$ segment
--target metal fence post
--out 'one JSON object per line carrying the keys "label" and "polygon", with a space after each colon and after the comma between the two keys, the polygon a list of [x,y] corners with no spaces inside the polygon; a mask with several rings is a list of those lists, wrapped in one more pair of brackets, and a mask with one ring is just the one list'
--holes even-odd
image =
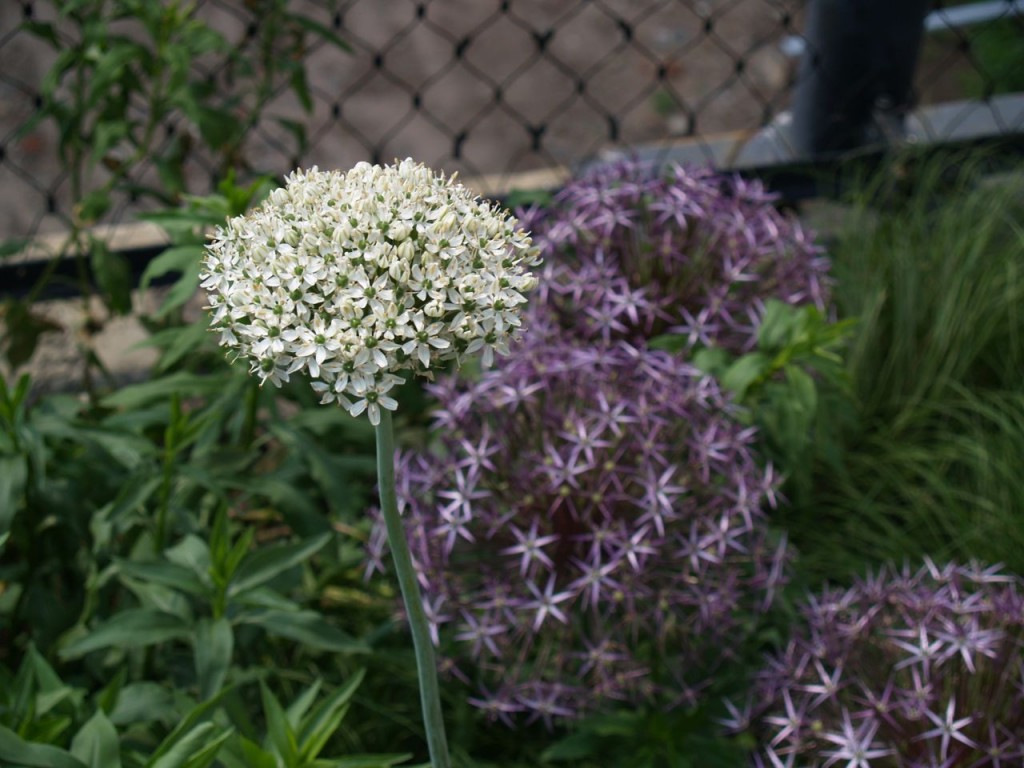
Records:
{"label": "metal fence post", "polygon": [[792,135],[794,148],[800,156],[813,156],[856,148],[870,139],[873,120],[875,116],[900,122],[911,104],[911,87],[923,30],[924,20],[932,3],[928,0],[810,0],[806,33],[807,44],[802,59],[794,96]]}

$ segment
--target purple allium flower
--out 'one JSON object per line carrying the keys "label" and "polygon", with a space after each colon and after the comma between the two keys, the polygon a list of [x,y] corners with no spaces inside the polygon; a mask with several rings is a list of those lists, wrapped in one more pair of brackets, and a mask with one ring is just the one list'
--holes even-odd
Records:
{"label": "purple allium flower", "polygon": [[[436,613],[443,646],[480,688],[475,703],[503,721],[518,713],[547,722],[577,716],[608,701],[656,701],[666,706],[694,702],[748,620],[765,609],[783,578],[784,545],[769,544],[761,507],[775,484],[751,454],[752,433],[732,418],[730,403],[713,382],[677,357],[624,343],[587,345],[541,328],[474,382],[447,377],[430,388],[440,404],[435,416],[436,440],[429,451],[401,456],[399,493],[413,552],[429,602],[445,607]],[[379,568],[385,539],[378,529],[371,544],[373,569]]]}
{"label": "purple allium flower", "polygon": [[774,765],[779,758],[792,757],[795,765],[817,768],[836,766],[847,768],[909,768],[913,766],[1004,767],[1024,765],[1024,580],[976,565],[939,567],[930,561],[918,572],[883,570],[845,590],[831,589],[809,599],[804,610],[807,626],[761,673],[752,695],[753,715],[729,720],[735,731],[749,721],[763,748],[756,765]]}
{"label": "purple allium flower", "polygon": [[626,162],[597,170],[564,186],[551,205],[517,213],[545,257],[539,295],[531,311],[552,313],[558,325],[588,339],[627,339],[634,342],[668,331],[684,334],[692,345],[719,346],[738,353],[751,349],[755,342],[765,299],[775,298],[791,304],[811,303],[825,309],[828,262],[797,220],[781,215],[760,183],[711,171],[672,166],[660,174],[649,164]]}

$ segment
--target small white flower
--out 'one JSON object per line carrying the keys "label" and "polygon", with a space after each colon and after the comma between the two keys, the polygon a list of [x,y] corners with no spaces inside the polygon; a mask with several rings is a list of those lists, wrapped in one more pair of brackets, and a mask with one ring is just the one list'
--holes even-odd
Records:
{"label": "small white flower", "polygon": [[481,354],[486,366],[522,334],[521,310],[537,279],[527,270],[540,262],[528,236],[506,212],[476,198],[460,184],[408,159],[389,167],[360,163],[347,173],[296,170],[260,207],[219,227],[207,250],[202,285],[209,294],[213,328],[219,332],[221,344],[250,359],[252,372],[280,387],[295,372],[306,373],[323,402],[337,402],[356,415],[366,412],[373,423],[379,423],[381,407],[393,411],[398,405],[390,393],[403,369],[427,375],[439,364]]}

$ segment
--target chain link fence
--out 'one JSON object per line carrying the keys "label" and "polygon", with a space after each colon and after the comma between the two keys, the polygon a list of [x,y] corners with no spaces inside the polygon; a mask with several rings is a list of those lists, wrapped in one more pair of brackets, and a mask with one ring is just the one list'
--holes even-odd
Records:
{"label": "chain link fence", "polygon": [[[736,153],[718,151],[724,135],[734,147],[784,126],[811,42],[805,39],[805,4],[799,0],[355,0],[334,2],[295,0],[305,17],[350,45],[348,53],[319,37],[302,50],[308,102],[291,87],[266,94],[261,119],[248,130],[241,172],[283,173],[298,165],[345,168],[360,160],[384,162],[407,155],[495,190],[527,171],[573,169],[610,149],[685,146],[691,157],[729,166]],[[1004,135],[1024,133],[1024,104],[1004,96],[1024,91],[1024,10],[1015,0],[997,0],[961,8],[954,2],[939,3],[928,17],[914,79],[915,129],[930,140],[954,139],[970,124],[976,132]],[[42,104],[41,87],[58,54],[25,30],[25,23],[55,18],[54,2],[5,0],[0,6],[0,210],[0,241],[62,230],[72,214],[72,185],[60,156],[57,128],[49,122],[29,123]],[[260,4],[249,0],[198,0],[197,14],[242,49],[251,45]],[[193,193],[205,193],[224,171],[197,149],[186,162],[186,188]],[[192,64],[214,87],[230,89],[232,75],[199,58]],[[116,222],[145,203],[128,191],[104,218]],[[159,127],[165,142],[179,141],[183,123],[172,116]],[[159,169],[143,165],[140,174],[156,174]],[[941,104],[947,112],[926,109]]]}

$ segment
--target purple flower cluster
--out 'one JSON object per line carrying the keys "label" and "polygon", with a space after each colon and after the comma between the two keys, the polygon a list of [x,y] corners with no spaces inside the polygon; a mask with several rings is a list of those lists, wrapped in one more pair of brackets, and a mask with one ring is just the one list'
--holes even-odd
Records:
{"label": "purple flower cluster", "polygon": [[918,573],[882,571],[846,589],[832,589],[810,600],[805,609],[807,628],[762,673],[753,693],[754,713],[736,710],[730,725],[739,730],[751,726],[764,746],[755,763],[759,766],[873,768],[1020,768],[1024,757],[1024,581],[994,568],[939,566],[929,561]]}
{"label": "purple flower cluster", "polygon": [[[481,690],[474,703],[509,723],[516,712],[546,721],[577,716],[610,700],[693,703],[719,662],[727,659],[743,621],[767,607],[784,576],[785,547],[768,542],[761,507],[774,501],[776,482],[771,471],[758,465],[751,451],[753,433],[730,417],[730,404],[713,381],[675,357],[622,342],[588,345],[539,327],[475,382],[451,377],[430,387],[440,406],[435,417],[437,442],[428,453],[407,453],[399,459],[399,498],[430,617],[438,633],[454,640],[450,665],[474,677]],[[371,547],[373,567],[383,569],[384,534],[378,526]]]}
{"label": "purple flower cluster", "polygon": [[823,310],[826,299],[828,262],[798,221],[780,214],[760,182],[720,174],[713,171],[675,166],[656,174],[648,164],[629,162],[602,168],[567,184],[550,205],[519,212],[520,224],[532,232],[534,244],[541,249],[545,265],[540,276],[539,311],[553,313],[559,326],[586,339],[625,339],[635,342],[666,332],[684,333],[691,345],[718,346],[739,354],[753,348],[766,299],[775,298],[791,304],[813,303]]}
{"label": "purple flower cluster", "polygon": [[[539,287],[529,306],[525,339],[474,382],[451,376],[430,387],[439,404],[430,449],[400,456],[398,493],[436,641],[450,654],[444,666],[480,687],[475,704],[510,724],[517,714],[546,722],[578,716],[612,701],[694,705],[785,579],[786,543],[770,541],[763,510],[775,503],[778,478],[753,455],[754,431],[741,425],[716,382],[676,357],[647,349],[647,338],[666,331],[684,332],[693,346],[714,344],[738,353],[753,346],[766,299],[824,305],[827,262],[797,223],[780,215],[759,183],[674,166],[661,175],[642,163],[624,163],[595,172],[567,185],[548,208],[518,212],[545,257]],[[384,569],[385,531],[377,525],[370,546],[371,571]]]}

